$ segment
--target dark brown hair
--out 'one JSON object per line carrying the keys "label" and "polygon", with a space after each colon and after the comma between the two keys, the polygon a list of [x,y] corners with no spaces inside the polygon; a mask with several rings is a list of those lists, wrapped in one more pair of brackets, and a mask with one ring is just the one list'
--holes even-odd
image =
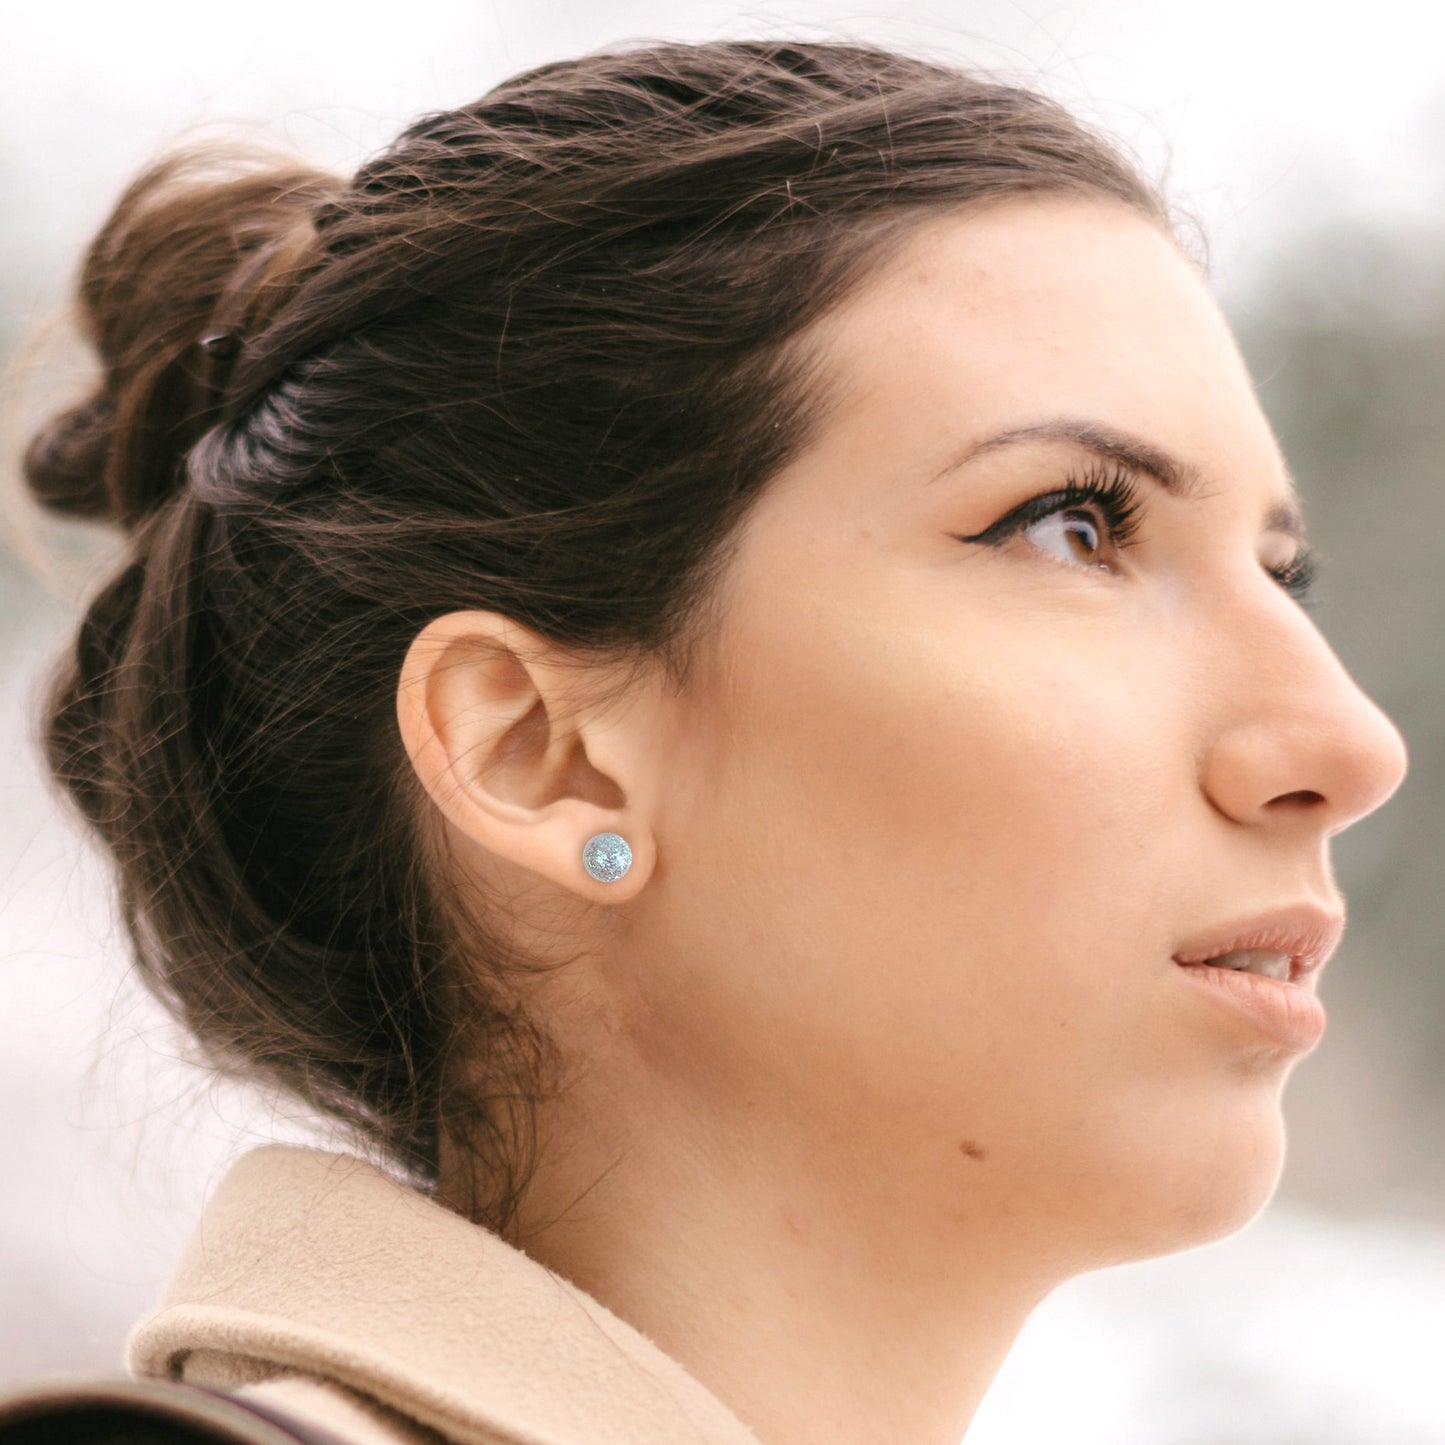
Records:
{"label": "dark brown hair", "polygon": [[166,158],[132,184],[87,253],[79,288],[82,319],[104,367],[97,390],[33,441],[25,465],[34,492],[52,507],[117,521],[130,532],[129,558],[93,599],[55,689],[46,739],[50,766],[115,854],[125,918],[143,976],[222,1068],[270,1080],[353,1127],[421,1185],[435,1182],[442,1129],[478,1162],[473,1214],[504,1226],[525,1161],[528,1112],[546,1061],[546,1030],[516,1007],[507,973],[529,965],[510,948],[501,920],[462,914],[396,734],[393,698],[404,653],[425,623],[454,609],[495,609],[583,655],[662,663],[681,687],[734,526],[772,475],[804,445],[823,403],[792,343],[924,214],[1040,191],[1105,197],[1166,225],[1159,200],[1118,154],[1039,94],[861,45],[734,43],[660,45],[545,66],[508,81],[471,106],[422,118],[348,182],[296,165],[201,151]]}

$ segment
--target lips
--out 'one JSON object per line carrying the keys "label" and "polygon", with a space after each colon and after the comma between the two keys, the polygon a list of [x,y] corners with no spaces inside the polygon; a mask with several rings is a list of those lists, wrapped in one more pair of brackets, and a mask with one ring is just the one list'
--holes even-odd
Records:
{"label": "lips", "polygon": [[1337,948],[1344,930],[1344,913],[1311,903],[1303,903],[1260,914],[1208,930],[1188,940],[1173,956],[1175,964],[1204,964],[1244,950],[1273,950],[1290,956],[1289,983],[1298,983],[1321,968]]}

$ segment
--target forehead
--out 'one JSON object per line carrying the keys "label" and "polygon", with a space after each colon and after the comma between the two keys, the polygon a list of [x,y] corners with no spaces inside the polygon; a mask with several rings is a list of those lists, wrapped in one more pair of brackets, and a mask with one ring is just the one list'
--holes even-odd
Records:
{"label": "forehead", "polygon": [[1199,271],[1153,223],[1118,204],[1091,199],[1043,197],[1012,200],[924,221],[806,339],[829,384],[829,433],[844,446],[882,428],[906,432],[909,446],[954,449],[973,438],[1036,418],[1042,412],[1092,417],[1154,440],[1210,471],[1247,463],[1257,473],[1262,462],[1280,477],[1283,465],[1230,332]]}

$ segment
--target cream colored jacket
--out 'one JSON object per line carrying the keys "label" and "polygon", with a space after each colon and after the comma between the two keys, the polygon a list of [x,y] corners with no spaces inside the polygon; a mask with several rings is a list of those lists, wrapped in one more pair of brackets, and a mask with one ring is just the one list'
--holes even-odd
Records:
{"label": "cream colored jacket", "polygon": [[760,1445],[727,1408],[650,1341],[585,1293],[496,1236],[354,1157],[286,1146],[267,1146],[244,1156],[223,1180],[202,1217],[160,1309],[137,1322],[127,1346],[130,1370],[233,1390],[285,1410],[362,1445],[437,1445],[438,1438],[470,1445]]}

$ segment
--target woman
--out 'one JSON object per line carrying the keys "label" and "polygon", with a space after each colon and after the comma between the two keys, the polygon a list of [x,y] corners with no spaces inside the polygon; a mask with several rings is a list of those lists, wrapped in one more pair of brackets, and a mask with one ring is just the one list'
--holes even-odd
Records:
{"label": "woman", "polygon": [[1293,487],[1225,325],[1154,194],[1118,154],[1038,95],[860,46],[734,43],[660,46],[544,67],[411,128],[352,180],[207,154],[165,161],[129,190],[88,254],[80,296],[105,372],[95,395],[35,440],[27,472],[43,501],[129,528],[130,558],[94,599],[53,699],[49,761],[113,851],[139,967],[222,1067],[279,1085],[352,1128],[358,1155],[271,1147],[245,1157],[216,1192],[165,1302],[131,1337],[132,1369],[218,1387],[361,1441],[956,1442],[1029,1310],[1072,1274],[1219,1238],[1263,1207],[1281,1162],[1281,1086],[1324,1029],[1316,979],[1343,926],[1327,840],[1390,796],[1406,766],[1397,731],[1355,687],[1301,609],[1312,569]]}

